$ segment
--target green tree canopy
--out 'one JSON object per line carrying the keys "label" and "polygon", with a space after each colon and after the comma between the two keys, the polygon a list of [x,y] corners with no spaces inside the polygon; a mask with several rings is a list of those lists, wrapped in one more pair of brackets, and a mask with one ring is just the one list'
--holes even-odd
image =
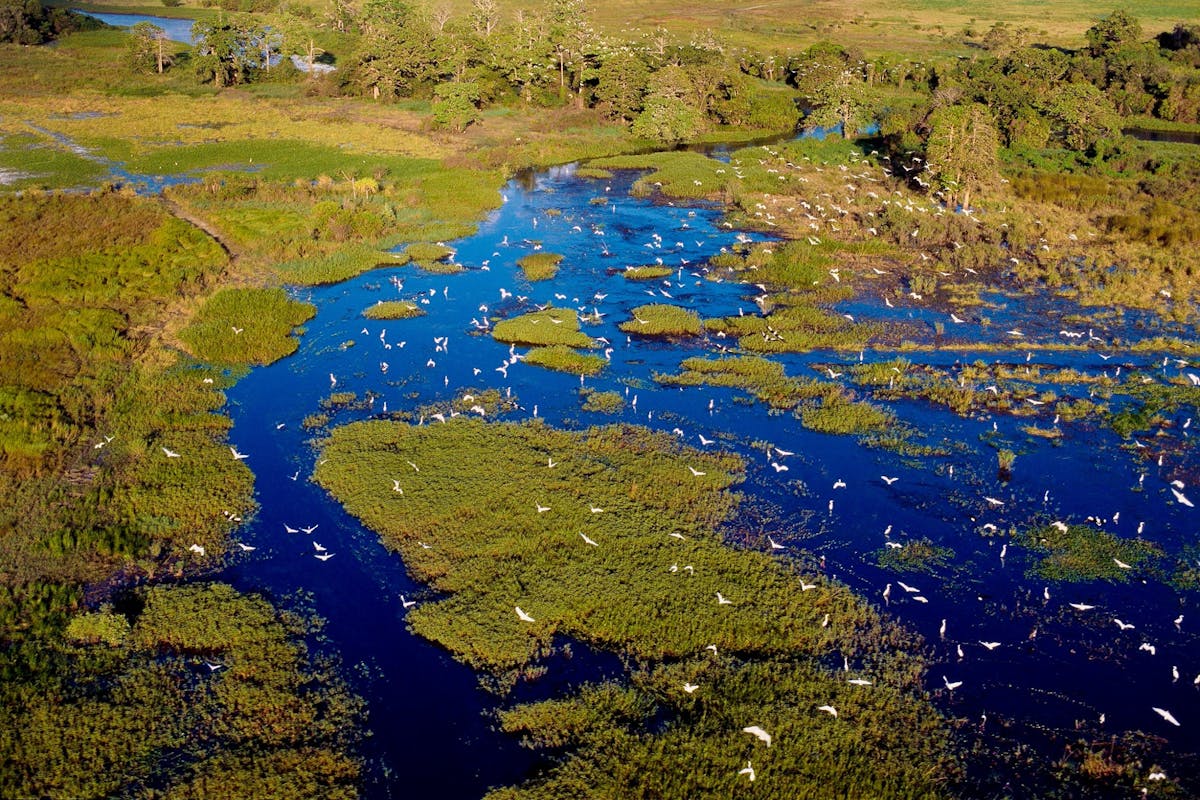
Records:
{"label": "green tree canopy", "polygon": [[978,103],[947,105],[935,111],[930,120],[931,131],[927,145],[926,160],[937,186],[944,193],[947,205],[952,209],[959,205],[969,210],[972,197],[980,192],[997,184],[999,180],[999,136],[994,120],[986,107]]}

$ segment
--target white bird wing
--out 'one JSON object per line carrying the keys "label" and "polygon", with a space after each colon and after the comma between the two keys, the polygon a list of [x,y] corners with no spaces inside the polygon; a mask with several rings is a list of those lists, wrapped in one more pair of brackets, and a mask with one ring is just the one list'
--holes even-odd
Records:
{"label": "white bird wing", "polygon": [[1166,721],[1176,726],[1180,726],[1180,724],[1170,712],[1164,709],[1156,707],[1152,707],[1152,710],[1158,714]]}
{"label": "white bird wing", "polygon": [[743,728],[743,732],[750,733],[766,743],[769,748],[772,738],[770,734],[757,725],[752,725]]}
{"label": "white bird wing", "polygon": [[520,608],[519,606],[515,606],[516,613],[520,620],[527,622],[535,622],[536,620],[531,616]]}

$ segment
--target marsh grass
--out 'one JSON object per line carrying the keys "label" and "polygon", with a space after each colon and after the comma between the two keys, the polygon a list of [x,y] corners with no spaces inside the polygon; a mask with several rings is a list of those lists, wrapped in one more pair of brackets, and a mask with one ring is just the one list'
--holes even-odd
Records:
{"label": "marsh grass", "polygon": [[552,345],[543,347],[534,347],[524,358],[525,363],[563,372],[579,375],[593,376],[604,370],[608,363],[603,357],[592,354],[581,354],[564,345]]}
{"label": "marsh grass", "polygon": [[625,407],[625,401],[620,393],[612,391],[598,391],[585,388],[580,390],[580,395],[582,399],[581,408],[585,411],[598,413],[613,414],[620,412]]}
{"label": "marsh grass", "polygon": [[[803,796],[809,781],[833,768],[831,759],[811,760],[811,748],[830,734],[813,729],[810,705],[836,700],[846,706],[846,737],[895,733],[908,755],[887,760],[829,742],[863,786],[893,787],[908,795],[929,778],[916,764],[951,766],[940,720],[919,693],[920,663],[897,649],[906,638],[843,587],[817,579],[817,590],[797,591],[797,566],[723,544],[717,528],[736,510],[738,498],[727,490],[740,478],[742,463],[734,456],[684,448],[671,435],[625,425],[574,432],[551,429],[537,420],[521,424],[491,423],[460,417],[434,426],[362,421],[334,430],[324,445],[315,478],[404,557],[409,571],[437,594],[408,613],[411,628],[478,668],[501,674],[526,673],[565,636],[624,653],[644,666],[633,669],[633,690],[614,682],[583,691],[581,697],[519,707],[505,717],[505,727],[542,746],[576,745],[574,753],[546,778],[521,789],[539,796],[598,768],[638,758],[660,766],[628,782],[661,797],[691,797],[695,788],[730,784],[737,771],[722,768],[742,760],[749,743],[739,729],[751,718],[778,732],[773,752],[779,784],[786,796]],[[820,665],[829,651],[845,653],[858,670],[875,677],[882,691],[853,695],[840,675]],[[626,740],[623,720],[641,729],[655,713],[667,715],[656,733]],[[672,768],[685,752],[711,765],[703,770]],[[693,698],[678,689],[686,675],[699,680],[704,692]],[[379,476],[407,473],[402,496]],[[900,736],[915,724],[929,736]],[[518,620],[515,605],[536,619],[531,623]],[[718,590],[734,602],[726,607],[715,602]],[[400,470],[406,460],[420,465],[420,472]],[[711,643],[719,649],[715,659],[704,648]],[[669,567],[693,564],[694,573]]]}
{"label": "marsh grass", "polygon": [[572,309],[549,308],[542,311],[530,312],[508,320],[501,320],[494,325],[492,335],[496,340],[505,343],[539,346],[549,346],[556,345],[572,348],[589,348],[595,346],[595,342],[580,331],[578,314]]}
{"label": "marsh grass", "polygon": [[238,366],[267,364],[293,353],[298,348],[298,340],[293,336],[294,330],[315,315],[315,306],[291,300],[283,289],[222,289],[207,300],[196,313],[190,325],[178,334],[196,358],[210,363]]}
{"label": "marsh grass", "polygon": [[673,270],[667,267],[661,266],[631,266],[621,271],[621,275],[628,280],[638,281],[664,278],[673,274]]}
{"label": "marsh grass", "polygon": [[[158,587],[138,591],[136,602],[121,613],[108,609],[71,616],[50,657],[54,667],[36,678],[6,679],[0,691],[0,748],[8,766],[0,775],[0,790],[7,796],[103,797],[132,782],[156,783],[170,796],[193,797],[212,792],[241,796],[263,796],[280,792],[296,798],[353,798],[361,765],[348,753],[362,709],[333,671],[308,654],[301,638],[316,631],[317,622],[299,614],[281,614],[260,597],[239,594],[223,583]],[[299,777],[290,768],[302,763],[317,767],[315,773]],[[223,665],[216,673],[204,661]]]}
{"label": "marsh grass", "polygon": [[628,334],[646,337],[674,337],[697,336],[702,332],[703,326],[699,316],[693,311],[677,306],[666,304],[648,304],[634,308],[631,312],[631,318],[619,324],[619,329]]}
{"label": "marsh grass", "polygon": [[374,320],[388,320],[405,319],[424,316],[426,312],[418,306],[408,301],[381,301],[363,310],[362,315],[367,318]]}
{"label": "marsh grass", "polygon": [[517,264],[522,270],[526,280],[533,282],[552,279],[557,273],[563,256],[559,254],[539,252],[528,254],[517,260]]}
{"label": "marsh grass", "polygon": [[938,546],[928,539],[924,538],[905,542],[902,548],[885,547],[878,552],[877,563],[881,568],[899,571],[935,575],[948,566],[955,558],[954,550],[948,547]]}
{"label": "marsh grass", "polygon": [[[1022,543],[1038,556],[1037,562],[1030,567],[1030,574],[1042,579],[1072,582],[1103,580],[1112,583],[1124,583],[1148,571],[1157,571],[1162,567],[1163,552],[1156,544],[1140,539],[1124,539],[1089,525],[1069,525],[1065,532],[1049,525],[1030,529],[1021,537]],[[1131,569],[1124,569],[1117,565],[1116,559],[1128,564]]]}

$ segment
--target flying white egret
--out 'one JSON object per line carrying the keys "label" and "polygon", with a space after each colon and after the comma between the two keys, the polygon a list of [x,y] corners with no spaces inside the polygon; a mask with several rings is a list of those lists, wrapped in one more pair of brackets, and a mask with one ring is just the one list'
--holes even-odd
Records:
{"label": "flying white egret", "polygon": [[1166,721],[1175,726],[1180,727],[1180,724],[1174,716],[1167,710],[1156,707],[1152,707],[1152,710],[1160,716]]}
{"label": "flying white egret", "polygon": [[760,726],[754,725],[753,725],[742,728],[743,732],[749,733],[763,741],[770,747],[772,739],[771,735],[764,730]]}
{"label": "flying white egret", "polygon": [[822,705],[817,707],[817,710],[825,712],[836,718],[838,717],[838,713],[835,707],[831,705]]}
{"label": "flying white egret", "polygon": [[515,610],[518,617],[521,621],[528,622],[536,622],[535,618],[534,618],[524,611],[518,606],[515,606]]}

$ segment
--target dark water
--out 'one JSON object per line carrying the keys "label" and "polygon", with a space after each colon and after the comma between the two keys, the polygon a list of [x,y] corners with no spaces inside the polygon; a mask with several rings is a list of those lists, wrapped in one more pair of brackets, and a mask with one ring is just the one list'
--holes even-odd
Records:
{"label": "dark water", "polygon": [[[1145,729],[1186,753],[1200,749],[1200,638],[1200,607],[1195,593],[1180,595],[1149,574],[1122,586],[1049,584],[1026,577],[1031,556],[1010,543],[1006,560],[980,529],[1101,517],[1115,534],[1131,537],[1142,522],[1145,536],[1172,554],[1197,541],[1200,511],[1174,503],[1167,481],[1179,479],[1200,503],[1197,459],[1181,417],[1167,437],[1145,437],[1149,459],[1092,419],[1066,425],[1057,443],[1026,436],[1022,425],[1050,426],[1051,410],[1036,418],[962,418],[915,400],[891,404],[898,416],[952,456],[912,459],[803,429],[798,420],[746,402],[740,393],[710,388],[658,388],[652,374],[675,371],[687,355],[714,355],[719,341],[671,343],[629,340],[616,327],[638,305],[659,300],[693,308],[706,317],[755,312],[755,288],[699,278],[704,259],[736,243],[738,232],[723,226],[715,208],[629,198],[630,174],[588,181],[561,167],[506,186],[504,204],[469,238],[451,243],[467,272],[433,276],[411,268],[381,269],[336,286],[296,291],[319,308],[294,356],[252,373],[228,392],[232,443],[249,455],[261,510],[240,535],[260,549],[237,559],[223,576],[240,587],[279,596],[306,591],[324,618],[330,647],[340,652],[370,706],[371,797],[476,798],[492,786],[520,781],[538,766],[536,758],[493,729],[487,714],[497,706],[468,670],[406,631],[399,595],[420,596],[400,561],[309,480],[317,452],[300,423],[329,394],[331,373],[342,390],[375,397],[371,410],[339,410],[334,423],[402,410],[487,387],[511,390],[523,407],[510,420],[537,413],[553,425],[580,427],[614,420],[580,410],[579,379],[519,363],[499,374],[509,348],[474,330],[472,319],[520,314],[543,302],[606,314],[585,332],[612,342],[611,366],[586,385],[620,392],[631,402],[617,418],[680,433],[694,447],[701,432],[747,457],[751,503],[773,510],[775,539],[826,557],[826,571],[876,602],[891,582],[890,612],[928,638],[929,687],[946,713],[999,726],[1033,743],[1072,732],[1079,721],[1105,734]],[[1129,354],[1109,345],[1117,337],[1134,337],[1129,319],[1096,325],[1091,350],[1033,353],[1030,362],[1093,372],[1140,369],[1154,381],[1197,367],[1162,363],[1162,353]],[[1021,325],[1031,341],[1060,342],[1062,303],[993,297],[990,324],[964,323],[975,341],[1005,340],[1005,330]],[[952,565],[932,576],[892,573],[876,565],[889,525],[893,542],[927,538],[956,552]],[[859,319],[903,319],[930,331],[947,313],[917,306],[892,308],[864,295],[845,308]],[[549,687],[617,671],[615,660],[586,654],[550,665]],[[825,377],[824,365],[840,370],[860,360],[858,352],[779,356],[791,374]],[[514,262],[537,246],[566,257],[555,280],[529,285]],[[419,302],[427,317],[372,323],[359,314],[377,301],[402,298]],[[902,355],[917,362],[1025,361],[1019,356],[969,349]],[[658,261],[677,270],[669,282],[626,282],[620,269]],[[1011,481],[999,480],[991,438],[1019,453]],[[754,440],[791,450],[787,472],[775,473]],[[315,560],[310,537],[337,555],[326,563]],[[930,602],[915,603],[895,583],[914,584]],[[1150,707],[1168,708],[1183,725],[1170,727]],[[941,688],[943,675],[964,683],[951,697]],[[285,533],[285,526],[318,526],[311,536]],[[435,352],[434,337],[449,336],[449,353]],[[885,360],[897,355],[866,350],[862,360]],[[736,527],[757,529],[750,508]],[[1093,603],[1095,610],[1076,612],[1067,602]],[[1067,387],[1062,391],[1086,397],[1087,388]],[[1112,617],[1137,626],[1119,631]]]}
{"label": "dark water", "polygon": [[1140,140],[1149,141],[1194,144],[1200,144],[1200,132],[1147,129],[1139,128],[1130,128],[1122,131],[1123,134]]}

